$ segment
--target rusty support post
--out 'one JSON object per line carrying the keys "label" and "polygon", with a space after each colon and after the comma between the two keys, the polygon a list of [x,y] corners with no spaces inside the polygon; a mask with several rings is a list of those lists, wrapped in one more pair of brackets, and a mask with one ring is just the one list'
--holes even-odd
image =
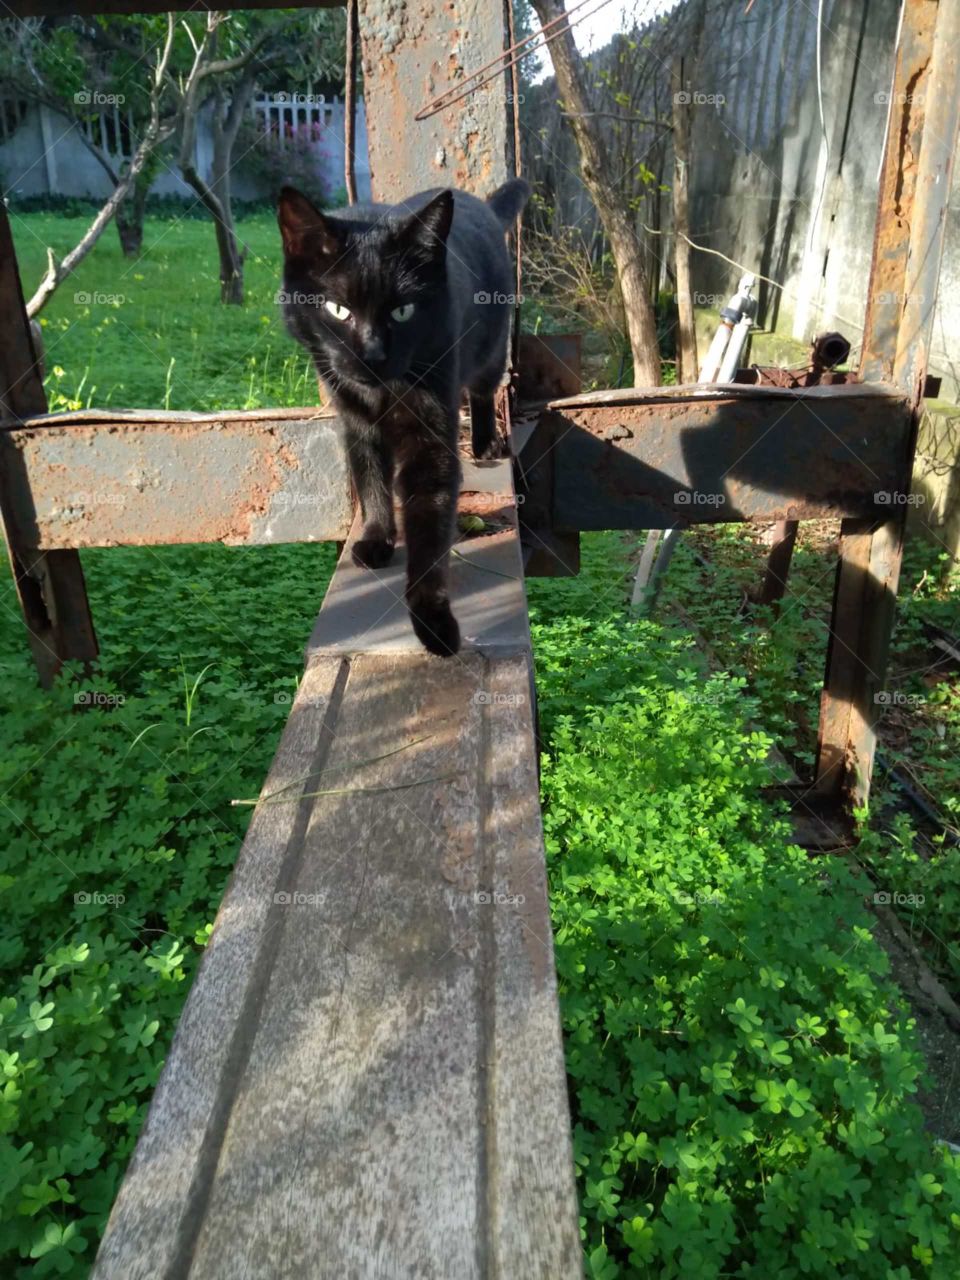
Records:
{"label": "rusty support post", "polygon": [[487,63],[502,58],[505,34],[502,9],[483,0],[465,0],[453,6],[441,0],[422,0],[416,5],[396,5],[394,0],[365,0],[360,38],[365,83],[378,85],[365,104],[373,197],[383,201],[401,200],[420,190],[444,186],[462,187],[482,197],[508,178],[507,77],[495,75],[464,100],[418,122],[415,117],[438,93]]}
{"label": "rusty support post", "polygon": [[[98,653],[79,554],[75,549],[41,552],[31,545],[13,511],[30,495],[15,491],[29,487],[25,472],[11,465],[0,468],[0,509],[11,567],[41,685],[49,687],[65,661],[76,660],[89,665]],[[35,351],[25,308],[7,209],[0,202],[0,417],[20,419],[48,411],[40,368],[41,357]]]}
{"label": "rusty support post", "polygon": [[345,86],[345,122],[344,126],[345,158],[345,186],[348,204],[353,205],[357,203],[357,192],[355,170],[356,87],[357,77],[356,72],[359,47],[358,0],[347,0],[346,11]]}
{"label": "rusty support post", "polygon": [[899,492],[873,522],[843,522],[820,721],[815,789],[820,795],[840,797],[856,808],[867,803],[876,743],[876,728],[894,615],[905,528],[905,496],[910,486],[918,417],[931,336],[954,155],[960,126],[960,6],[951,0],[906,0],[896,64],[885,155],[882,169],[861,368],[864,379],[892,381],[909,394],[914,423],[899,463]]}

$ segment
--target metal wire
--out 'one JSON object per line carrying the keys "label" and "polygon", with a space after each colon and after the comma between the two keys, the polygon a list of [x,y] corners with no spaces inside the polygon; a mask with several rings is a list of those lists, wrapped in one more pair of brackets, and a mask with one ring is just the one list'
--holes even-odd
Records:
{"label": "metal wire", "polygon": [[543,25],[539,33],[534,33],[513,44],[501,54],[473,73],[458,85],[446,90],[423,108],[413,117],[417,121],[423,121],[470,95],[513,67],[525,57],[545,47],[588,17],[592,17],[611,1],[602,0],[589,11],[572,20],[572,15],[588,5],[593,4],[595,0],[580,0],[580,2]]}

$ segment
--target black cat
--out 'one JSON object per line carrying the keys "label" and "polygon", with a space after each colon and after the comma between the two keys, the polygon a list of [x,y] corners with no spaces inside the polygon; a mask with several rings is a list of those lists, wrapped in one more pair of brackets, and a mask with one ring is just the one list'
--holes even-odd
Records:
{"label": "black cat", "polygon": [[374,569],[390,562],[396,539],[392,485],[396,471],[408,558],[406,599],[415,633],[429,652],[445,656],[458,652],[459,628],[449,605],[448,560],[455,527],[459,481],[458,416],[463,387],[469,391],[474,456],[491,457],[498,451],[493,398],[505,369],[511,304],[511,272],[504,232],[523,209],[530,192],[525,181],[506,182],[484,202],[458,189],[424,192],[396,206],[358,205],[325,215],[296,189],[284,187],[277,209],[285,256],[282,302],[287,327],[312,357],[346,429],[347,451],[363,518],[362,538],[354,544],[354,562]]}

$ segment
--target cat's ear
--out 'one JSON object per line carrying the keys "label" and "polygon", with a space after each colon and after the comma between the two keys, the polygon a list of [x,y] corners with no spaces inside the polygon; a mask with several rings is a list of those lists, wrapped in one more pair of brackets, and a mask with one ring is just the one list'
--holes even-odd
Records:
{"label": "cat's ear", "polygon": [[334,225],[306,196],[293,187],[285,186],[281,191],[278,203],[278,221],[286,257],[332,255],[342,250],[342,243]]}
{"label": "cat's ear", "polygon": [[454,210],[453,190],[448,189],[441,192],[407,221],[402,230],[403,238],[434,254],[446,241],[451,226]]}

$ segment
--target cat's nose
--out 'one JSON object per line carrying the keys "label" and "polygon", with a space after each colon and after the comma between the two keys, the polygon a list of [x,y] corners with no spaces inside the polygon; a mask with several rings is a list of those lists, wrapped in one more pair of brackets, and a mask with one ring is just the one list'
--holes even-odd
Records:
{"label": "cat's nose", "polygon": [[382,338],[376,335],[371,335],[363,342],[362,353],[364,362],[371,367],[382,364],[386,358],[386,352]]}

